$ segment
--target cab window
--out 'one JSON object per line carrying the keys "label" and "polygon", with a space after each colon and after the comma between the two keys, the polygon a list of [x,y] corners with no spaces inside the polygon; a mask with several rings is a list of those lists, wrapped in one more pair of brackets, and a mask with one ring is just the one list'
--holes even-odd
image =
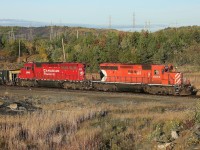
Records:
{"label": "cab window", "polygon": [[25,70],[31,70],[33,68],[29,67],[25,67]]}
{"label": "cab window", "polygon": [[128,73],[131,74],[133,73],[133,70],[128,70]]}
{"label": "cab window", "polygon": [[159,75],[159,70],[154,70],[154,75]]}

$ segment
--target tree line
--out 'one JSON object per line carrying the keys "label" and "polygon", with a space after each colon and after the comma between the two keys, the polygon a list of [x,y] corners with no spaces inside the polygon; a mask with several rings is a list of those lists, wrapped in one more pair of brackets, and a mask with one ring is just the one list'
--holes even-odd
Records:
{"label": "tree line", "polygon": [[[200,27],[196,26],[191,27],[169,28],[152,33],[148,31],[134,32],[125,32],[114,30],[91,29],[83,28],[55,27],[54,32],[60,30],[58,36],[51,36],[51,41],[49,38],[50,28],[48,27],[39,28],[38,34],[34,35],[32,39],[17,38],[13,39],[9,39],[8,34],[8,27],[0,27],[0,59],[4,59],[6,61],[16,61],[19,55],[19,39],[20,41],[20,47],[21,55],[33,61],[44,62],[54,62],[63,61],[63,51],[62,38],[64,43],[64,51],[66,55],[66,62],[84,62],[88,67],[91,72],[97,71],[99,63],[106,62],[134,63],[143,64],[165,64],[172,63],[176,65],[200,65]],[[15,26],[14,31],[15,33],[19,32],[20,28]],[[23,28],[23,34],[29,31],[25,28]],[[38,28],[34,28],[33,31],[38,30]]]}

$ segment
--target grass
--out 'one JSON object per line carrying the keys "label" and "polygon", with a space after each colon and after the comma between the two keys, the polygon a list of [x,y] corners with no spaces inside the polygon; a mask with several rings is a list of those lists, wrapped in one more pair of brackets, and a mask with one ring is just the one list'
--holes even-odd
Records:
{"label": "grass", "polygon": [[200,72],[197,72],[193,73],[185,73],[184,76],[186,79],[190,80],[191,84],[195,86],[196,88],[200,90]]}
{"label": "grass", "polygon": [[156,149],[157,141],[166,142],[172,142],[171,135],[171,130],[177,130],[181,132],[181,136],[175,145],[175,149],[188,149],[194,145],[200,144],[197,137],[192,132],[191,128],[197,123],[199,123],[199,114],[200,110],[199,107],[189,105],[185,107],[185,103],[175,105],[170,103],[154,102],[133,103],[115,104],[101,102],[97,104],[92,102],[88,99],[83,97],[76,100],[64,101],[44,104],[40,103],[46,97],[42,96],[38,96],[37,98],[40,102],[37,101],[33,104],[43,109],[30,113],[26,113],[22,115],[0,115],[0,149],[41,149],[46,150],[50,149],[61,150],[70,149],[74,150],[85,149],[102,149],[100,150],[109,149]]}
{"label": "grass", "polygon": [[[184,65],[186,66],[182,66],[178,68],[178,71],[182,72],[183,74],[184,72],[184,77],[186,80],[190,80],[191,84],[197,88],[198,89],[200,89],[200,71],[199,73],[200,67],[197,65],[193,66],[189,65]],[[200,91],[199,93],[198,96],[200,93]]]}
{"label": "grass", "polygon": [[[163,103],[159,101],[138,103],[133,103],[130,101],[124,103],[120,102],[107,103],[103,101],[96,103],[85,97],[80,98],[75,100],[73,99],[66,101],[62,100],[59,102],[43,103],[51,100],[50,96],[33,96],[29,98],[35,106],[42,108],[43,109],[30,113],[26,113],[22,115],[0,115],[0,149],[14,149],[18,150],[27,149],[38,149],[47,150],[51,149],[60,150],[73,149],[71,150],[88,149],[98,149],[102,150],[107,149],[157,149],[158,141],[164,143],[173,142],[170,131],[175,130],[180,132],[180,138],[175,141],[174,149],[190,149],[196,145],[200,145],[199,138],[194,133],[193,128],[200,123],[200,105],[193,106],[185,103],[172,104],[170,103]],[[194,73],[185,73],[184,76],[192,82],[190,83],[200,90],[200,72]],[[9,92],[4,94],[13,99],[17,98]],[[28,99],[24,96],[24,100]]]}
{"label": "grass", "polygon": [[51,145],[55,145],[56,150],[61,148],[59,144],[67,142],[62,139],[67,139],[76,132],[80,128],[80,124],[85,121],[93,118],[101,113],[101,110],[98,109],[94,110],[89,110],[83,109],[78,111],[43,111],[25,114],[26,115],[8,116],[1,116],[0,121],[0,129],[1,133],[0,138],[4,144],[5,148],[10,149],[25,149],[31,145],[40,149],[50,149]]}

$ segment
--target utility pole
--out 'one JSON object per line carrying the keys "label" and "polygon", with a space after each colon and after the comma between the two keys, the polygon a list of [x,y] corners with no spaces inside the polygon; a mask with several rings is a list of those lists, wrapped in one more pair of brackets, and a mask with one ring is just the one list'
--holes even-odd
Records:
{"label": "utility pole", "polygon": [[63,62],[66,62],[66,59],[64,47],[63,37],[62,39],[62,43],[63,55]]}
{"label": "utility pole", "polygon": [[79,37],[79,31],[77,29],[77,40]]}
{"label": "utility pole", "polygon": [[21,47],[20,38],[19,41],[19,64],[21,62],[20,58],[21,54]]}

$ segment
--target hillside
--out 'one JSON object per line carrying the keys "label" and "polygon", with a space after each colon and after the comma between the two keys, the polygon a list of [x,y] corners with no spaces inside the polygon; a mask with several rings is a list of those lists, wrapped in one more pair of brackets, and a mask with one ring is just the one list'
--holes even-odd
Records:
{"label": "hillside", "polygon": [[34,27],[30,28],[22,27],[0,27],[0,58],[1,62],[16,62],[19,55],[19,39],[20,43],[21,56],[23,61],[47,61],[51,62],[58,61],[63,61],[62,38],[64,42],[64,49],[67,57],[67,61],[83,62],[88,65],[90,71],[94,71],[98,69],[98,64],[102,62],[112,62],[135,63],[172,63],[178,66],[183,66],[187,65],[194,66],[199,66],[200,62],[199,58],[200,56],[200,27],[196,26],[191,27],[169,28],[152,33],[147,31],[137,32],[124,32],[115,30],[95,29],[76,27],[77,28],[69,27],[64,27],[54,26],[50,27],[46,26],[47,27]]}

